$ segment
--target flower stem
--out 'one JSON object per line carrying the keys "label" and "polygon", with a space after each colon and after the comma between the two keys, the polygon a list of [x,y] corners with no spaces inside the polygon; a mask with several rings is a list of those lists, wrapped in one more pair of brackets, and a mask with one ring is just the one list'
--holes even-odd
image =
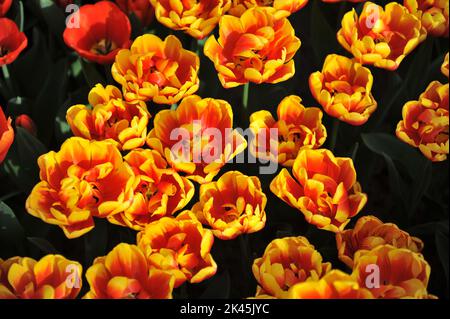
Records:
{"label": "flower stem", "polygon": [[248,108],[249,90],[249,85],[248,81],[245,85],[244,83],[242,98],[242,105],[244,109],[246,109]]}
{"label": "flower stem", "polygon": [[332,133],[330,141],[330,150],[333,152],[335,148],[339,131],[339,127],[340,123],[339,119],[336,118],[333,120]]}

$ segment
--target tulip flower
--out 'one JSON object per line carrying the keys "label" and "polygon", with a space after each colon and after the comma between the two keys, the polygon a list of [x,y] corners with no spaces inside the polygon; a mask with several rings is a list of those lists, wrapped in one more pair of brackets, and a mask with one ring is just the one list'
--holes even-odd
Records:
{"label": "tulip flower", "polygon": [[82,57],[90,61],[101,64],[111,64],[119,50],[124,48],[128,48],[130,44],[131,26],[128,18],[113,2],[107,1],[100,1],[94,4],[88,4],[81,6],[77,14],[79,14],[79,26],[73,25],[67,25],[63,35],[64,42]]}

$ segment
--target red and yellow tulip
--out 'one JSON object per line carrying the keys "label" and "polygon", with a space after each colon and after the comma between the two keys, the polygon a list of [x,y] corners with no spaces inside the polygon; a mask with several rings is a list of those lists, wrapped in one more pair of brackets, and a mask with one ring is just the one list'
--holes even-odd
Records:
{"label": "red and yellow tulip", "polygon": [[423,242],[418,238],[411,236],[406,232],[398,228],[398,226],[392,223],[384,223],[374,216],[364,216],[357,221],[353,229],[348,229],[336,234],[337,247],[339,255],[339,259],[351,268],[353,267],[353,257],[357,251],[369,251],[381,245],[388,244],[392,245],[398,248],[404,248],[420,253],[423,248]]}
{"label": "red and yellow tulip", "polygon": [[69,260],[60,255],[48,255],[37,261],[31,258],[25,257],[13,257],[4,261],[0,258],[0,299],[73,299],[77,297],[82,285],[82,267],[78,262]]}
{"label": "red and yellow tulip", "polygon": [[123,100],[121,92],[117,87],[110,85],[105,87],[98,83],[90,92],[88,98],[89,103],[92,107],[84,105],[75,105],[68,109],[66,116],[67,121],[74,135],[91,140],[99,140],[112,139],[118,143],[118,147],[122,150],[130,150],[138,148],[144,145],[147,134],[147,125],[151,116],[147,110],[146,104],[142,101],[128,102]]}
{"label": "red and yellow tulip", "polygon": [[183,48],[181,42],[177,37],[170,35],[163,41],[155,35],[149,34],[145,34],[135,39],[130,49],[126,49],[119,51],[112,67],[112,75],[116,81],[122,85],[124,97],[127,101],[133,101],[137,100],[148,101],[152,101],[159,104],[172,104],[176,103],[186,96],[193,94],[198,90],[199,84],[198,74],[199,68],[199,57],[194,53]]}
{"label": "red and yellow tulip", "polygon": [[370,290],[362,287],[349,275],[339,270],[332,270],[316,281],[307,281],[298,283],[291,287],[286,295],[286,298],[291,299],[372,299],[374,298]]}
{"label": "red and yellow tulip", "polygon": [[436,162],[446,160],[449,152],[449,84],[442,84],[438,81],[433,81],[427,88],[425,92],[421,94],[418,101],[411,101],[406,103],[403,107],[402,115],[403,119],[397,124],[396,134],[399,139],[420,150],[429,160]]}
{"label": "red and yellow tulip", "polygon": [[391,70],[396,70],[399,66],[402,60],[422,42],[426,37],[426,31],[421,22],[415,15],[409,12],[407,8],[395,2],[388,3],[384,8],[369,1],[364,4],[362,12],[359,16],[354,9],[343,16],[341,29],[337,32],[337,38],[340,44],[348,51],[352,53],[357,62],[364,64],[369,64],[381,68]]}
{"label": "red and yellow tulip", "polygon": [[443,63],[441,67],[441,71],[448,79],[449,75],[449,53],[447,53],[444,59]]}
{"label": "red and yellow tulip", "polygon": [[397,248],[391,245],[381,245],[369,251],[359,251],[355,254],[353,271],[352,275],[361,287],[369,288],[374,297],[388,299],[412,298],[416,299],[429,298],[427,289],[430,273],[430,267],[421,254],[412,251],[404,248]]}
{"label": "red and yellow tulip", "polygon": [[[319,148],[325,141],[327,136],[327,132],[325,127],[322,123],[322,111],[315,107],[305,107],[301,104],[302,100],[299,96],[292,95],[283,99],[278,106],[277,111],[278,120],[275,120],[270,112],[265,110],[255,112],[250,117],[250,128],[254,136],[251,145],[249,146],[250,150],[255,157],[276,162],[288,167],[292,165],[300,150],[304,148],[309,149]],[[271,130],[277,130],[277,136],[271,136]]]}
{"label": "red and yellow tulip", "polygon": [[105,256],[96,258],[92,266],[87,270],[86,275],[87,280],[90,286],[90,291],[83,297],[86,299],[171,299],[174,281],[174,277],[170,274],[155,268],[148,264],[143,252],[135,245],[121,243]]}
{"label": "red and yellow tulip", "polygon": [[[65,141],[58,152],[52,151],[39,157],[38,162],[41,180],[33,189],[26,202],[26,210],[32,215],[41,219],[46,222],[60,227],[68,238],[75,238],[81,236],[94,228],[93,216],[106,217],[105,210],[109,214],[117,213],[128,207],[133,195],[133,190],[131,186],[133,182],[133,171],[125,164],[119,151],[113,143],[108,141],[89,141],[75,136]],[[109,205],[117,207],[116,211],[111,212]]]}
{"label": "red and yellow tulip", "polygon": [[283,169],[274,179],[270,185],[271,191],[277,196],[291,206],[297,208],[304,214],[306,221],[322,229],[334,232],[341,232],[353,216],[357,215],[367,202],[367,195],[362,193],[360,185],[356,180],[356,174],[352,159],[348,158],[335,157],[329,150],[320,149],[318,150],[302,150],[294,162],[292,170],[294,177],[291,176],[287,169]]}
{"label": "red and yellow tulip", "polygon": [[274,15],[276,19],[279,19],[287,17],[303,8],[308,2],[308,0],[231,0],[232,4],[231,8],[228,13],[234,16],[239,17],[247,10],[254,7],[266,7],[275,9]]}
{"label": "red and yellow tulip", "polygon": [[309,80],[309,84],[311,92],[314,97],[322,106],[327,114],[340,120],[352,125],[361,125],[368,121],[370,115],[377,109],[377,104],[371,92],[373,83],[373,77],[371,71],[355,61],[343,56],[331,54],[325,60],[322,70],[311,74]]}
{"label": "red and yellow tulip", "polygon": [[197,39],[202,39],[210,34],[218,23],[220,18],[228,11],[231,5],[231,0],[207,0],[193,1],[171,0],[165,0],[161,1],[155,0],[150,0],[155,10],[157,20],[165,26],[174,30],[181,30]]}
{"label": "red and yellow tulip", "polygon": [[423,26],[427,31],[428,34],[434,36],[438,37],[442,36],[449,37],[449,1],[445,0],[404,0],[404,6],[407,7],[410,12],[418,17],[421,21]]}
{"label": "red and yellow tulip", "polygon": [[154,222],[147,225],[146,228],[137,235],[137,242],[139,247],[143,252],[150,266],[161,270],[171,274],[175,277],[175,287],[179,287],[182,284],[187,281],[191,283],[199,283],[213,276],[217,270],[217,266],[211,254],[211,249],[214,241],[214,237],[211,231],[203,228],[192,212],[188,211],[184,211],[175,218],[164,217]]}
{"label": "red and yellow tulip", "polygon": [[260,287],[257,292],[257,295],[267,295],[279,298],[284,298],[289,290],[298,283],[318,280],[331,270],[331,264],[327,262],[322,262],[322,258],[319,252],[309,242],[305,237],[300,236],[298,237],[287,237],[273,240],[266,248],[262,257],[255,260],[252,269],[254,275]]}
{"label": "red and yellow tulip", "polygon": [[[111,214],[108,220],[112,223],[129,227],[136,230],[143,230],[147,224],[163,217],[172,215],[186,206],[192,198],[194,194],[194,186],[189,180],[181,176],[173,169],[167,167],[167,163],[164,159],[157,151],[145,149],[136,149],[127,154],[124,159],[134,172],[135,180],[133,187],[134,193],[130,206],[124,210],[116,214]],[[116,210],[121,203],[117,201],[116,205],[109,205],[108,209],[112,211]]]}
{"label": "red and yellow tulip", "polygon": [[228,240],[233,239],[242,234],[256,232],[264,228],[266,220],[265,208],[267,200],[266,195],[262,192],[260,180],[255,176],[247,176],[237,171],[230,171],[221,176],[217,182],[212,182],[201,185],[200,190],[200,201],[193,206],[192,211],[203,224],[211,227],[213,234],[217,237],[223,240]]}
{"label": "red and yellow tulip", "polygon": [[247,142],[237,130],[233,130],[233,113],[230,104],[223,100],[208,98],[203,99],[198,96],[191,96],[184,99],[176,110],[163,110],[156,115],[154,121],[154,127],[150,132],[147,139],[147,144],[164,156],[170,165],[179,172],[183,172],[189,179],[202,183],[211,181],[224,165],[247,147]]}
{"label": "red and yellow tulip", "polygon": [[205,44],[204,53],[214,64],[220,81],[225,88],[232,88],[249,82],[258,83],[279,83],[292,77],[295,73],[294,56],[301,44],[300,40],[296,37],[293,27],[287,19],[275,19],[275,9],[255,7],[247,10],[239,18],[227,14],[221,18],[219,24],[219,36],[218,40],[213,36],[209,37]]}

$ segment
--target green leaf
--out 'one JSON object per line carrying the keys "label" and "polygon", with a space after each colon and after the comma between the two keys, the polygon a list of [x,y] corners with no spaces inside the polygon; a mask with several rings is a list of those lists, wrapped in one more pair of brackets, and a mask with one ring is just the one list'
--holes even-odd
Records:
{"label": "green leaf", "polygon": [[432,37],[428,38],[421,44],[419,46],[413,54],[413,58],[410,65],[407,73],[404,80],[403,85],[407,92],[410,97],[418,97],[428,83],[426,83],[426,76],[428,68],[430,64],[432,54],[433,42]]}
{"label": "green leaf", "polygon": [[404,208],[406,208],[408,204],[408,191],[407,186],[401,178],[399,173],[394,163],[390,157],[384,153],[380,154],[383,156],[386,162],[388,170],[389,175],[390,191],[393,192],[395,197],[401,199]]}
{"label": "green leaf", "polygon": [[87,83],[90,87],[94,87],[97,83],[106,84],[106,80],[102,75],[96,68],[95,64],[84,60],[84,59],[80,58],[82,70],[83,73]]}
{"label": "green leaf", "polygon": [[339,51],[340,48],[337,41],[336,37],[336,33],[330,25],[327,19],[324,17],[323,12],[320,7],[320,1],[313,1],[312,6],[311,20],[311,24],[310,28],[311,32],[310,38],[312,43],[311,44],[315,54],[317,64],[322,64],[327,54]]}
{"label": "green leaf", "polygon": [[[370,133],[366,134],[362,134],[362,139],[367,147],[374,152],[384,157],[387,162],[390,178],[392,189],[399,189],[401,197],[406,204],[409,219],[411,220],[423,196],[430,185],[432,176],[431,163],[421,154],[418,151],[407,144],[397,139],[395,136],[383,133]],[[401,165],[405,167],[412,182],[408,187],[413,190],[407,194],[407,185],[401,180],[396,167],[393,161],[397,161]]]}
{"label": "green leaf", "polygon": [[20,127],[16,127],[16,135],[13,143],[3,164],[5,170],[12,180],[20,189],[26,193],[29,193],[34,186],[39,180],[39,169],[37,163],[38,157],[46,152],[46,147],[36,138],[26,130]]}
{"label": "green leaf", "polygon": [[20,223],[17,219],[14,213],[9,206],[2,201],[0,201],[0,243],[2,243],[0,246],[0,255],[16,255],[23,252],[23,248],[22,244],[24,240],[24,231]]}
{"label": "green leaf", "polygon": [[372,151],[380,155],[384,154],[392,159],[401,163],[405,166],[412,178],[416,176],[418,171],[427,163],[427,159],[425,158],[414,148],[396,138],[394,134],[378,133],[367,133],[361,135],[364,144]]}
{"label": "green leaf", "polygon": [[37,8],[39,8],[40,12],[44,20],[48,26],[51,32],[56,36],[58,40],[62,42],[62,34],[65,28],[65,22],[66,18],[62,10],[57,5],[54,1],[50,0],[33,0],[36,4]]}
{"label": "green leaf", "polygon": [[199,299],[225,299],[229,298],[230,292],[230,276],[227,270],[218,275],[214,276],[210,281],[207,287]]}
{"label": "green leaf", "polygon": [[42,31],[35,27],[32,32],[32,36],[30,37],[34,40],[29,42],[29,47],[13,64],[9,65],[11,72],[14,76],[15,81],[17,81],[21,95],[30,98],[36,97],[40,92],[43,83],[45,82],[48,75],[48,71],[52,64],[43,37]]}
{"label": "green leaf", "polygon": [[49,242],[46,239],[38,237],[27,237],[28,241],[37,247],[43,252],[46,254],[58,254],[58,252],[56,248]]}
{"label": "green leaf", "polygon": [[436,231],[435,235],[435,239],[437,251],[444,270],[445,275],[447,279],[447,283],[448,283],[449,275],[449,230],[447,226],[446,230],[444,227],[441,227]]}
{"label": "green leaf", "polygon": [[[66,59],[62,59],[51,65],[50,69],[47,71],[48,75],[41,88],[41,92],[36,99],[32,109],[32,117],[34,120],[38,130],[38,136],[47,145],[53,135],[55,122],[54,119],[64,100],[66,92],[67,72],[68,65]],[[58,87],[58,91],[54,89]]]}
{"label": "green leaf", "polygon": [[86,264],[92,264],[93,260],[98,257],[107,254],[106,250],[108,238],[108,222],[103,219],[96,220],[95,228],[89,232],[84,236],[85,244],[85,258]]}

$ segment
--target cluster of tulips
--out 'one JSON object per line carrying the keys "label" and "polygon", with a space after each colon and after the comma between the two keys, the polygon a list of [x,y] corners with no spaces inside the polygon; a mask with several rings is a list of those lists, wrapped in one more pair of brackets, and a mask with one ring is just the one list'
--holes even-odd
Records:
{"label": "cluster of tulips", "polygon": [[[228,240],[263,229],[270,213],[265,211],[267,200],[258,177],[232,171],[219,175],[221,168],[247,148],[255,157],[276,162],[284,167],[271,181],[270,190],[283,201],[301,212],[307,222],[321,229],[335,233],[339,257],[352,271],[348,273],[333,268],[304,236],[274,239],[267,247],[262,257],[254,261],[252,270],[258,285],[255,298],[435,298],[426,291],[431,269],[421,254],[423,242],[390,223],[384,223],[373,216],[360,217],[353,229],[344,229],[369,200],[358,182],[352,158],[337,157],[329,150],[322,148],[327,136],[321,108],[303,106],[300,96],[286,96],[278,105],[276,118],[265,109],[251,114],[248,125],[256,137],[249,143],[233,126],[233,107],[225,100],[198,97],[200,60],[198,54],[185,48],[175,35],[162,39],[153,34],[144,34],[130,42],[131,27],[126,13],[132,10],[145,25],[155,17],[165,27],[182,31],[204,43],[203,54],[211,60],[223,88],[265,83],[277,84],[295,75],[294,56],[302,45],[287,17],[307,5],[307,0],[267,1],[249,0],[155,1],[102,1],[79,8],[80,27],[66,28],[63,41],[82,57],[95,63],[112,64],[111,73],[118,86],[96,84],[88,94],[88,105],[74,105],[67,110],[66,118],[74,136],[66,140],[57,152],[52,151],[39,157],[40,180],[26,200],[26,209],[30,214],[62,229],[68,238],[79,238],[94,229],[96,217],[137,231],[136,244],[121,243],[105,256],[96,258],[85,274],[90,289],[84,298],[171,298],[173,290],[186,282],[196,284],[214,276],[218,267],[211,254],[214,238]],[[361,14],[353,10],[344,15],[336,39],[353,57],[331,54],[326,57],[322,70],[310,74],[309,86],[313,96],[328,115],[352,125],[364,125],[378,106],[372,92],[373,76],[367,65],[392,71],[428,36],[449,36],[449,1],[405,0],[403,5],[393,1],[384,7],[365,1]],[[14,257],[0,262],[0,298],[76,298],[81,288],[82,265],[59,255],[49,255],[37,261],[26,257]],[[431,161],[445,161],[449,151],[448,85],[434,80],[418,100],[406,103],[396,131],[398,138],[417,148]],[[12,63],[27,45],[27,39],[12,20],[0,17],[0,66]],[[194,121],[201,122],[201,130],[216,128],[221,132],[223,141],[213,161],[205,161],[200,154],[211,140],[194,140]],[[0,111],[0,163],[4,158],[15,136],[10,120]],[[177,127],[189,131],[188,158],[181,162],[174,160],[174,147],[179,141],[170,135]],[[258,136],[275,128],[279,132],[273,148],[262,148]],[[368,269],[376,265],[379,279],[370,287]],[[199,201],[186,210],[195,192],[194,182],[199,184]],[[167,109],[151,115],[153,103],[167,105]],[[67,268],[74,265],[75,282],[67,280]],[[448,53],[441,69],[448,78]],[[2,16],[11,1],[0,1]],[[218,36],[210,35],[218,25]]]}

